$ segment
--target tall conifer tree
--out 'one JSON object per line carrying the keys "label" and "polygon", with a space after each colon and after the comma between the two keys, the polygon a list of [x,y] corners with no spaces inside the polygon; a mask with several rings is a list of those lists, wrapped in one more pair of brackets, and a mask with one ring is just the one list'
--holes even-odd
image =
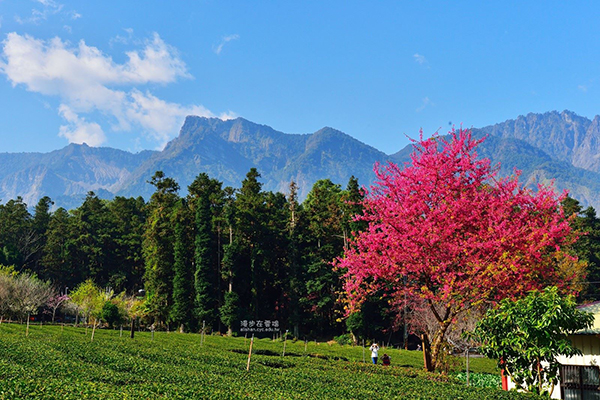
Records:
{"label": "tall conifer tree", "polygon": [[179,186],[174,179],[166,177],[162,171],[156,171],[149,183],[155,186],[156,190],[152,196],[148,205],[149,212],[144,235],[143,250],[146,265],[145,282],[149,312],[159,323],[167,323],[172,303],[174,251],[173,247],[175,234],[171,221],[171,214],[175,205],[179,198],[177,194]]}
{"label": "tall conifer tree", "polygon": [[194,307],[194,279],[192,243],[193,243],[193,218],[185,200],[181,199],[178,202],[173,213],[173,221],[175,237],[174,248],[174,258],[173,299],[173,305],[171,311],[171,320],[180,327],[182,332],[184,327],[189,331],[193,330],[195,326],[193,311]]}

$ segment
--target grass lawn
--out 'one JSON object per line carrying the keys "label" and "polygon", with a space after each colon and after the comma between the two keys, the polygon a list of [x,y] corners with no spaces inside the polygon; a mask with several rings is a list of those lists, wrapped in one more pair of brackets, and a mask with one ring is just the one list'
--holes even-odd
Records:
{"label": "grass lawn", "polygon": [[[0,327],[0,399],[154,399],[158,398],[179,399],[384,399],[396,398],[417,399],[533,399],[537,397],[490,388],[467,387],[454,377],[422,372],[422,356],[420,352],[389,349],[381,350],[392,357],[392,367],[370,365],[369,352],[365,350],[366,363],[362,363],[363,349],[358,347],[310,343],[287,341],[286,355],[282,358],[283,342],[257,338],[254,343],[250,371],[246,371],[250,339],[206,336],[204,345],[200,343],[200,335],[156,332],[153,341],[150,332],[137,332],[134,340],[130,339],[126,330],[121,338],[118,330],[97,330],[94,341],[90,342],[91,329],[80,328],[53,326],[31,326],[29,337],[25,337],[25,326],[3,323]],[[471,359],[471,372],[497,373],[494,360]],[[464,368],[463,359],[458,366]]]}

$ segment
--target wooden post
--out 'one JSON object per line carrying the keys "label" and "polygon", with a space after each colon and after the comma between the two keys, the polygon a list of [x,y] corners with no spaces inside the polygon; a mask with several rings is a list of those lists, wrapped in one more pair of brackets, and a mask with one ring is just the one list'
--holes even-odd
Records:
{"label": "wooden post", "polygon": [[122,337],[123,327],[121,324],[120,329],[120,337]]}
{"label": "wooden post", "polygon": [[95,333],[96,325],[96,320],[94,320],[92,333],[91,337],[91,341],[93,341]]}
{"label": "wooden post", "polygon": [[308,352],[307,351],[307,341],[305,338],[305,344],[304,353]]}
{"label": "wooden post", "polygon": [[433,372],[433,368],[431,358],[431,354],[430,345],[427,334],[423,333],[421,336],[423,350],[424,364],[424,369],[429,372]]}
{"label": "wooden post", "polygon": [[201,337],[201,345],[204,344],[205,339],[204,334],[205,336],[205,321],[203,320],[202,330]]}
{"label": "wooden post", "polygon": [[285,355],[286,344],[287,340],[287,336],[288,330],[286,330],[285,338],[284,339],[284,343],[282,357],[286,356]]}
{"label": "wooden post", "polygon": [[29,333],[30,315],[28,312],[27,317],[27,322],[26,333],[26,337],[28,337]]}
{"label": "wooden post", "polygon": [[249,351],[248,359],[247,364],[247,371],[249,371],[251,358],[252,353],[252,349],[253,345],[254,334],[253,333],[251,340]]}

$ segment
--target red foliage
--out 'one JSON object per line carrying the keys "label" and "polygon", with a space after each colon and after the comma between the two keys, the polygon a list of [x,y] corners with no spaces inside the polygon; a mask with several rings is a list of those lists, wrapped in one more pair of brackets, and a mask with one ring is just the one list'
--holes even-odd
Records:
{"label": "red foliage", "polygon": [[519,185],[518,176],[500,179],[488,159],[477,159],[476,147],[482,140],[473,140],[470,131],[462,130],[450,132],[449,142],[439,137],[416,141],[412,161],[402,168],[391,163],[383,167],[378,165],[374,168],[378,179],[364,200],[364,214],[356,219],[368,222],[368,229],[357,236],[336,265],[345,269],[345,289],[350,301],[350,312],[370,293],[383,287],[398,306],[403,301],[405,292],[409,298],[419,296],[432,306],[440,324],[446,324],[460,312],[485,301],[495,302],[506,297],[517,297],[530,290],[558,283],[555,256],[562,246],[570,244],[575,238],[560,206],[560,199],[551,188],[541,186],[534,192]]}

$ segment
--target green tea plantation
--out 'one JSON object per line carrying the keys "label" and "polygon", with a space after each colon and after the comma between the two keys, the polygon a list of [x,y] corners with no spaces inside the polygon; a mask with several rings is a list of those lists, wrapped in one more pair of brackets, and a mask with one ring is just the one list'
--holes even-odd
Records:
{"label": "green tea plantation", "polygon": [[[206,336],[201,343],[201,335],[160,332],[137,332],[134,339],[130,339],[127,331],[111,330],[96,330],[94,341],[90,341],[91,333],[84,328],[53,326],[32,326],[28,338],[23,325],[2,323],[0,327],[0,399],[281,399],[388,399],[395,398],[420,399],[532,399],[537,397],[513,392],[503,392],[499,388],[469,387],[455,374],[427,374],[421,370],[422,360],[419,352],[384,349],[392,358],[392,366],[371,365],[368,352],[363,353],[362,348],[332,344],[288,340],[282,357],[284,342],[267,338],[254,340],[250,369],[246,371],[250,339]],[[495,386],[497,372],[491,359],[471,359],[471,371],[492,381],[491,386]],[[464,360],[458,359],[453,365],[457,372],[464,368]]]}

